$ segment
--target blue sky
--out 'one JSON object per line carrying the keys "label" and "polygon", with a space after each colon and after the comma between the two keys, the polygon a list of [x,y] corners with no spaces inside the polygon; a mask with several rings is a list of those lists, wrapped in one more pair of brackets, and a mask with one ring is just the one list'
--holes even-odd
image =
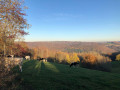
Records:
{"label": "blue sky", "polygon": [[25,36],[25,41],[117,41],[119,40],[120,42],[120,0],[25,0],[25,4],[29,9],[26,10],[26,15],[27,13],[26,19],[29,21],[27,22],[33,26],[29,29],[29,33],[30,35]]}

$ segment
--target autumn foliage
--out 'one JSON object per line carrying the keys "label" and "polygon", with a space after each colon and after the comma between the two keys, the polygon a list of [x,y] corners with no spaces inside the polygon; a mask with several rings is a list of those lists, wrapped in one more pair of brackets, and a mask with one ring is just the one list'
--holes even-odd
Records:
{"label": "autumn foliage", "polygon": [[35,47],[37,48],[33,48],[33,59],[46,58],[48,58],[48,55],[49,53],[47,48],[43,48]]}
{"label": "autumn foliage", "polygon": [[[17,77],[16,73],[14,73],[11,71],[10,70],[11,68],[10,67],[8,68],[4,67],[7,65],[5,63],[6,59],[5,57],[9,55],[19,56],[20,57],[24,57],[26,53],[27,55],[29,50],[28,47],[24,45],[26,44],[20,43],[16,43],[16,41],[20,41],[23,37],[23,36],[28,34],[28,32],[24,30],[26,29],[30,26],[27,23],[27,21],[24,16],[26,15],[24,11],[24,9],[21,1],[23,0],[0,0],[0,89],[3,90],[16,90],[16,86],[17,87],[19,86],[19,82],[14,83],[13,82],[16,78]],[[7,61],[10,62],[10,60]],[[13,83],[9,83],[10,82],[11,82]]]}
{"label": "autumn foliage", "polygon": [[83,56],[83,62],[90,63],[92,64],[96,62],[96,57],[92,54],[88,54],[88,53],[84,55]]}
{"label": "autumn foliage", "polygon": [[[25,29],[29,27],[29,25],[24,17],[26,15],[22,6],[22,2],[21,2],[18,0],[0,0],[0,46],[2,47],[0,47],[2,54],[4,54],[5,57],[7,53],[11,48],[12,51],[14,44],[15,40],[20,40],[23,36],[28,34],[29,33],[24,30]],[[14,53],[10,53],[8,54],[12,54]],[[15,46],[18,47],[20,46]]]}
{"label": "autumn foliage", "polygon": [[116,56],[116,60],[120,61],[120,54],[119,54]]}
{"label": "autumn foliage", "polygon": [[70,54],[70,63],[75,62],[79,62],[80,60],[77,54],[78,53],[74,53]]}

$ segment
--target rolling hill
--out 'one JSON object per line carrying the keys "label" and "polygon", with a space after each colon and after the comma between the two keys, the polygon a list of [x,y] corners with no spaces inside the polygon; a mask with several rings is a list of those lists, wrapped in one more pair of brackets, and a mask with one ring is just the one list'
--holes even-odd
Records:
{"label": "rolling hill", "polygon": [[30,48],[39,47],[44,48],[48,48],[50,50],[62,51],[67,52],[76,52],[91,51],[96,51],[102,53],[112,53],[117,51],[118,50],[115,48],[119,47],[120,49],[120,43],[118,42],[116,46],[116,43],[113,43],[111,47],[110,44],[107,42],[102,43],[104,42],[99,43],[101,42],[79,42],[75,41],[77,42],[67,41],[50,41],[48,42],[27,42],[28,47]]}

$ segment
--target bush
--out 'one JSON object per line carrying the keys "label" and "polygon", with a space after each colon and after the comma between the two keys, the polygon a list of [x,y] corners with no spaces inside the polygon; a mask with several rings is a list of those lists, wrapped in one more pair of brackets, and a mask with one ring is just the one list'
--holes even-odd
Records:
{"label": "bush", "polygon": [[91,63],[92,64],[96,62],[96,57],[92,54],[86,53],[88,54],[83,55],[83,62],[87,63]]}
{"label": "bush", "polygon": [[81,61],[81,66],[86,68],[98,70],[110,72],[111,70],[111,62],[112,60],[108,57],[106,57],[96,52],[85,52],[87,53],[82,53],[78,56],[83,59]]}
{"label": "bush", "polygon": [[119,62],[120,58],[120,54],[119,53],[116,57],[116,61],[117,59]]}

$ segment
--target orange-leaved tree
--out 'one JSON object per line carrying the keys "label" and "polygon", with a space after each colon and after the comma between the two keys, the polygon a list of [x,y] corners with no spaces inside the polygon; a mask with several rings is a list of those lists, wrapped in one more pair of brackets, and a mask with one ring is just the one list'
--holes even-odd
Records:
{"label": "orange-leaved tree", "polygon": [[29,24],[28,26],[26,19],[23,17],[27,14],[24,13],[24,8],[22,7],[22,3],[18,0],[0,0],[0,42],[3,42],[1,43],[0,43],[3,48],[4,54],[5,57],[6,53],[6,48],[9,48],[9,46],[13,47],[12,46],[15,40],[18,40],[23,36],[27,34],[29,34],[23,29],[28,28]]}
{"label": "orange-leaved tree", "polygon": [[96,62],[96,58],[93,54],[89,53],[86,53],[83,57],[83,62],[91,63],[95,63]]}

